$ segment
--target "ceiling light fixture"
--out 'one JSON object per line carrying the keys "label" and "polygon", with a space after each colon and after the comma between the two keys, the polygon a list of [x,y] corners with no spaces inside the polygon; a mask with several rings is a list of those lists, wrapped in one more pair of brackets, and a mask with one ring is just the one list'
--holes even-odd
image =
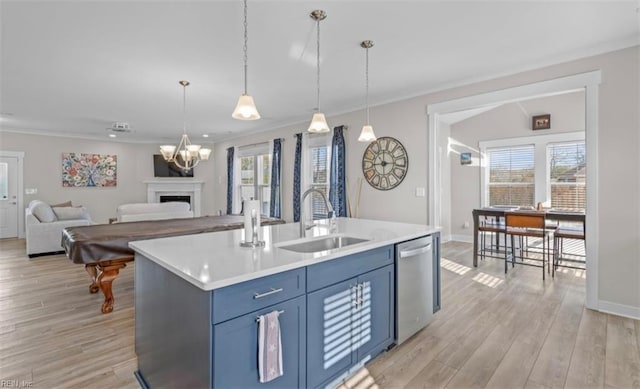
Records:
{"label": "ceiling light fixture", "polygon": [[247,29],[248,31],[247,16],[247,0],[244,0],[244,44],[243,48],[244,56],[243,58],[244,62],[244,93],[239,98],[235,109],[232,114],[232,118],[240,120],[255,120],[260,119],[260,115],[256,107],[252,96],[247,93],[247,81],[248,59],[247,48],[248,36]]}
{"label": "ceiling light fixture", "polygon": [[324,133],[330,131],[324,115],[320,110],[320,22],[326,18],[326,13],[322,10],[313,10],[309,16],[317,22],[317,49],[316,53],[317,77],[317,104],[315,112],[313,115],[308,131],[312,133]]}
{"label": "ceiling light fixture", "polygon": [[377,139],[370,123],[369,106],[369,49],[375,44],[370,40],[366,40],[361,42],[360,46],[366,50],[365,80],[366,90],[366,125],[363,126],[358,141],[363,142],[371,142]]}
{"label": "ceiling light fixture", "polygon": [[190,170],[194,167],[202,160],[208,160],[211,153],[211,149],[203,148],[199,145],[191,144],[186,129],[186,88],[190,83],[187,81],[179,81],[179,84],[183,86],[183,134],[177,148],[172,145],[164,145],[160,146],[161,153],[165,160],[173,163],[180,168],[186,171]]}

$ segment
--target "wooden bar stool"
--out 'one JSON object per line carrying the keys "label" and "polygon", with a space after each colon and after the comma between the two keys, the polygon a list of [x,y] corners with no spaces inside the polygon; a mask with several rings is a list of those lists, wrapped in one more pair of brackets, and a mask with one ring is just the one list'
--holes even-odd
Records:
{"label": "wooden bar stool", "polygon": [[[547,228],[544,212],[528,211],[507,211],[505,215],[506,234],[511,236],[511,256],[512,268],[516,263],[528,266],[541,267],[543,275],[543,281],[545,278],[545,267],[547,267],[547,272],[549,272],[550,261],[548,260],[549,254],[547,249],[551,233]],[[530,257],[524,258],[525,249],[521,243],[520,247],[520,252],[521,262],[516,262],[515,236],[524,237],[542,238],[542,260]],[[505,274],[507,273],[508,265],[508,251],[505,249]],[[525,260],[542,261],[541,265],[525,262]]]}
{"label": "wooden bar stool", "polygon": [[[573,260],[563,260],[562,256],[564,239],[582,240],[585,245],[585,253],[586,251],[586,240],[585,225],[583,222],[582,227],[564,226],[559,226],[556,230],[554,234],[553,266],[552,272],[554,274],[557,267],[562,267],[585,270],[586,266],[586,257],[585,261]],[[560,264],[561,261],[584,263],[585,266],[581,267],[567,264]]]}
{"label": "wooden bar stool", "polygon": [[[496,247],[496,254],[498,254],[500,249],[500,240],[499,238],[500,234],[504,234],[505,250],[506,248],[506,229],[504,221],[499,217],[487,216],[483,216],[479,223],[478,230],[480,237],[480,246],[479,250],[482,261],[486,256],[487,249],[493,256],[493,248]],[[489,234],[490,240],[488,249],[486,242],[487,234]],[[495,237],[495,246],[493,241]]]}

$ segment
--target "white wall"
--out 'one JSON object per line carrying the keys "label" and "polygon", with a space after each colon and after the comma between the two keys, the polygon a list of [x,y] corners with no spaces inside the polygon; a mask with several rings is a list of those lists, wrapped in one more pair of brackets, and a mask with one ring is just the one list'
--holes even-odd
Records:
{"label": "white wall", "polygon": [[[418,99],[407,102],[395,103],[373,108],[371,112],[371,122],[378,137],[389,136],[398,139],[408,151],[409,163],[407,174],[403,182],[396,188],[386,191],[375,190],[365,180],[362,184],[359,218],[417,223],[426,223],[427,198],[414,196],[416,187],[426,188],[426,147],[427,137],[424,113],[420,119],[416,121],[415,112],[424,112],[424,106]],[[286,139],[283,145],[283,218],[288,221],[293,221],[293,203],[292,196],[295,143],[294,133],[306,131],[309,123],[301,123],[297,125],[216,144],[214,149],[216,170],[215,177],[224,184],[217,186],[215,192],[215,209],[226,210],[226,149],[231,146],[240,146],[267,141],[278,137]],[[363,110],[327,118],[330,126],[346,125],[350,128],[345,133],[345,138],[347,153],[347,179],[348,193],[355,205],[357,191],[357,179],[362,176],[362,157],[367,144],[356,141],[366,117]]]}
{"label": "white wall", "polygon": [[[631,48],[437,92],[371,108],[371,122],[378,136],[393,136],[404,144],[409,154],[409,170],[405,181],[391,191],[377,191],[364,183],[359,217],[423,223],[427,220],[427,199],[414,196],[415,187],[427,187],[427,121],[425,111],[427,105],[459,98],[596,70],[602,70],[602,83],[599,89],[599,133],[598,138],[599,200],[597,212],[599,216],[599,299],[624,307],[640,317],[640,210],[638,195],[640,187],[640,158],[638,153],[639,137],[639,46]],[[256,136],[216,144],[216,176],[226,183],[225,147],[232,145],[248,144],[277,137],[286,137],[283,156],[284,170],[283,189],[284,193],[283,216],[288,220],[292,219],[291,181],[294,144],[292,134],[306,129],[307,122]],[[327,118],[331,126],[345,124],[351,127],[347,134],[349,188],[354,188],[355,180],[361,176],[361,158],[365,145],[357,142],[358,133],[364,121],[364,112],[360,111]],[[226,209],[226,191],[222,185],[217,187],[215,194],[215,209]],[[424,77],[429,77],[427,69]]]}
{"label": "white wall", "polygon": [[[451,165],[451,232],[456,240],[472,241],[472,210],[480,206],[480,189],[479,142],[499,139],[527,137],[579,131],[585,131],[585,108],[584,91],[580,92],[534,99],[518,103],[509,103],[451,125],[451,152],[448,159]],[[531,115],[550,112],[552,127],[548,130],[531,131]],[[471,152],[473,161],[472,165],[460,165],[459,156],[460,152]],[[470,226],[465,228],[465,221]]]}
{"label": "white wall", "polygon": [[[143,180],[153,179],[153,154],[159,154],[158,145],[146,144],[131,144],[116,142],[87,140],[53,136],[30,135],[7,132],[0,132],[0,149],[7,151],[24,151],[24,188],[35,188],[39,192],[34,195],[24,195],[24,206],[34,199],[39,199],[49,203],[58,203],[70,200],[76,205],[86,206],[94,222],[107,223],[109,218],[116,216],[116,209],[119,204],[138,202],[147,202],[147,190]],[[62,186],[62,173],[61,156],[65,152],[111,154],[117,156],[117,186],[110,188],[71,188]],[[199,163],[194,172],[194,178],[205,180],[202,196],[203,214],[213,214],[213,160]]]}

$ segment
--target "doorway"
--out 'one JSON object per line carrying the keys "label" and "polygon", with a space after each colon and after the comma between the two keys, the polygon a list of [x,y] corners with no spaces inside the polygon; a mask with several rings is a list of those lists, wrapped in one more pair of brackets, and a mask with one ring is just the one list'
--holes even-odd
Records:
{"label": "doorway", "polygon": [[15,238],[24,236],[24,218],[21,212],[23,208],[22,183],[22,166],[24,153],[20,152],[14,152],[0,151],[0,238]]}
{"label": "doorway", "polygon": [[586,232],[586,242],[587,266],[589,270],[586,275],[586,307],[597,310],[598,294],[598,215],[597,211],[598,197],[597,151],[598,123],[597,119],[598,105],[598,87],[601,81],[601,71],[590,72],[501,90],[439,103],[427,106],[428,124],[429,159],[428,174],[429,194],[428,203],[428,223],[434,225],[440,225],[442,221],[442,199],[440,195],[442,188],[442,147],[438,141],[441,137],[439,125],[439,116],[444,114],[473,109],[480,109],[492,105],[557,94],[577,90],[583,90],[585,95],[585,114],[586,154],[590,156],[587,160],[587,173],[586,177],[587,187],[587,209],[586,222],[590,227]]}

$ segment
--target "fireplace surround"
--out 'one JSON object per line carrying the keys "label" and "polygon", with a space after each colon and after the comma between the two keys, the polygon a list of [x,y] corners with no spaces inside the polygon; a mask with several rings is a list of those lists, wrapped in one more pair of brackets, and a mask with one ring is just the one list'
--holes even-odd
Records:
{"label": "fireplace surround", "polygon": [[147,186],[147,203],[157,203],[161,202],[161,196],[180,196],[189,197],[191,208],[195,217],[201,216],[201,194],[204,181],[185,178],[171,178],[157,179],[143,181]]}

